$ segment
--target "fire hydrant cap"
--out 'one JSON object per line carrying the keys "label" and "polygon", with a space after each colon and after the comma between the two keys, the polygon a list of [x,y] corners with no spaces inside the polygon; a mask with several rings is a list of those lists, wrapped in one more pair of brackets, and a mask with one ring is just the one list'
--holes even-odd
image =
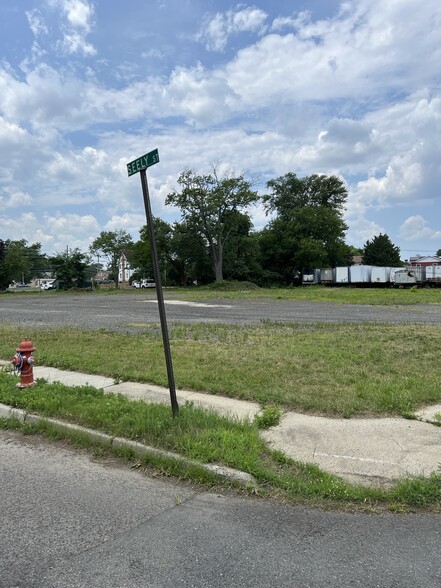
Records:
{"label": "fire hydrant cap", "polygon": [[28,352],[32,352],[36,349],[31,341],[27,338],[25,338],[20,344],[20,346],[15,351],[23,353]]}

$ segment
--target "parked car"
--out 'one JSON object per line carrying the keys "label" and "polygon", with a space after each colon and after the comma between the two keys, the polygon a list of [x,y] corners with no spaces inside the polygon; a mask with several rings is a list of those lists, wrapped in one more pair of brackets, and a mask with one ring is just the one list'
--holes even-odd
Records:
{"label": "parked car", "polygon": [[136,288],[140,288],[141,286],[141,282],[137,280],[134,280],[131,285],[132,287]]}
{"label": "parked car", "polygon": [[141,288],[155,288],[156,286],[156,284],[153,279],[142,279],[141,282]]}
{"label": "parked car", "polygon": [[52,282],[45,282],[40,285],[40,289],[44,291],[45,290],[51,290],[55,289],[54,283]]}

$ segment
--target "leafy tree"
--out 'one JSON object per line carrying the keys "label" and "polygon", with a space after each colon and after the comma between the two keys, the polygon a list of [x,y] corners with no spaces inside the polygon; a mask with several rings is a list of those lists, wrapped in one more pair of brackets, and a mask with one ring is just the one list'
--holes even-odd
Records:
{"label": "leafy tree", "polygon": [[116,288],[119,286],[119,262],[122,254],[125,254],[129,251],[133,244],[132,238],[125,230],[121,229],[116,231],[102,231],[98,237],[93,241],[90,247],[90,252],[95,255],[99,254],[104,256],[108,263],[109,269],[114,277]]}
{"label": "leafy tree", "polygon": [[[153,276],[153,266],[151,256],[151,250],[147,224],[140,229],[140,240],[133,244],[130,250],[130,261],[131,265],[136,271],[140,278]],[[171,242],[173,230],[170,224],[157,217],[153,217],[153,224],[160,268],[163,274],[164,285],[165,284],[170,262],[170,254]]]}
{"label": "leafy tree", "polygon": [[399,247],[394,245],[387,234],[381,234],[367,241],[363,249],[363,263],[368,265],[397,267],[401,266],[400,253]]}
{"label": "leafy tree", "polygon": [[260,243],[263,269],[272,272],[282,282],[291,283],[305,268],[333,266],[342,264],[349,265],[351,257],[351,250],[344,242],[344,237],[347,227],[343,219],[344,206],[347,198],[347,191],[341,179],[335,176],[315,175],[299,178],[292,172],[266,183],[272,192],[263,198],[267,212],[276,213],[275,217],[260,235]]}
{"label": "leafy tree", "polygon": [[82,282],[90,272],[88,274],[88,266],[90,259],[88,255],[76,248],[76,249],[59,253],[54,256],[49,258],[49,261],[55,274],[57,279],[62,283],[64,289],[68,289],[74,286],[75,282]]}
{"label": "leafy tree", "polygon": [[2,258],[0,261],[0,287],[5,288],[13,281],[25,283],[29,282],[32,278],[41,276],[48,267],[48,262],[46,256],[41,253],[41,246],[39,242],[28,246],[26,239],[16,241],[8,240],[2,242]]}
{"label": "leafy tree", "polygon": [[436,255],[437,257],[441,257],[441,248],[437,250]]}
{"label": "leafy tree", "polygon": [[182,218],[195,233],[204,240],[213,265],[213,269],[216,281],[223,279],[224,249],[231,238],[234,230],[234,223],[228,223],[230,213],[243,210],[251,204],[257,201],[259,197],[256,192],[251,189],[251,184],[241,175],[237,176],[231,175],[220,178],[217,173],[217,168],[213,167],[211,174],[199,175],[191,170],[186,170],[179,175],[178,184],[182,187],[180,192],[175,191],[167,196],[166,203],[174,205],[181,209]]}
{"label": "leafy tree", "polygon": [[298,178],[295,174],[290,172],[276,179],[268,181],[267,186],[273,192],[263,198],[267,211],[276,211],[279,218],[289,220],[293,211],[300,209],[314,207],[322,207],[342,213],[347,199],[347,190],[341,179],[335,176],[318,175],[316,174],[302,178]]}
{"label": "leafy tree", "polygon": [[211,259],[207,250],[206,243],[201,235],[194,231],[193,227],[184,221],[173,225],[170,260],[170,278],[176,283],[183,286],[196,282],[201,283],[208,283],[213,281],[213,268]]}
{"label": "leafy tree", "polygon": [[252,224],[249,216],[238,211],[229,214],[228,223],[231,227],[231,237],[225,249],[224,256],[224,272],[225,278],[229,280],[248,281],[260,281],[262,270],[260,262],[260,249],[255,234],[251,234]]}
{"label": "leafy tree", "polygon": [[6,289],[10,282],[9,277],[6,270],[6,257],[7,247],[4,241],[0,239],[0,290]]}

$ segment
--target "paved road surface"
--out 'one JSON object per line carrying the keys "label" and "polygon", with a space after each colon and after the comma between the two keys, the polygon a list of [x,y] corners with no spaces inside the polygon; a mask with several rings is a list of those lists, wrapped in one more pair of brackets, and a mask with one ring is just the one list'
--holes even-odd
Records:
{"label": "paved road surface", "polygon": [[[347,322],[352,323],[375,322],[432,324],[441,325],[441,305],[423,305],[395,307],[356,305],[322,302],[271,300],[267,299],[248,300],[240,299],[207,300],[206,302],[189,302],[173,299],[171,293],[166,293],[166,310],[168,322],[202,322],[248,324],[257,324],[264,320],[288,322]],[[81,328],[105,328],[123,331],[137,331],[140,324],[159,323],[159,316],[155,294],[124,294],[104,296],[89,294],[74,295],[76,294],[60,295],[49,293],[43,296],[28,296],[19,293],[13,297],[0,297],[0,322],[19,325],[59,326],[63,325]]]}
{"label": "paved road surface", "polygon": [[184,588],[266,588],[273,586],[292,588],[438,588],[441,584],[441,528],[439,514],[402,515],[325,512],[266,501],[204,492],[171,480],[154,479],[125,465],[108,462],[94,462],[83,452],[74,451],[58,443],[49,443],[37,437],[24,437],[17,432],[0,431],[0,588]]}

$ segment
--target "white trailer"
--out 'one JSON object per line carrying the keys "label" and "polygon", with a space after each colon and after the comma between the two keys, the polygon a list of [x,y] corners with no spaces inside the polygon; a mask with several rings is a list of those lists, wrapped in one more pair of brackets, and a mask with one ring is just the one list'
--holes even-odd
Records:
{"label": "white trailer", "polygon": [[430,285],[440,285],[441,287],[441,265],[432,265],[426,267],[426,282]]}
{"label": "white trailer", "polygon": [[363,285],[369,285],[371,282],[372,266],[368,265],[355,265],[349,267],[349,275],[350,283],[356,285],[358,284]]}
{"label": "white trailer", "polygon": [[395,281],[395,272],[403,269],[404,268],[390,267],[381,267],[373,266],[372,271],[371,278],[372,284],[379,284],[381,285],[390,283]]}
{"label": "white trailer", "polygon": [[372,267],[371,278],[373,284],[385,284],[390,282],[391,272],[391,267],[379,267],[375,266]]}
{"label": "white trailer", "polygon": [[422,266],[416,267],[411,266],[395,272],[395,286],[399,286],[403,287],[410,286],[415,286],[424,283],[426,278],[426,268]]}
{"label": "white trailer", "polygon": [[335,283],[338,285],[349,284],[349,267],[345,266],[346,267],[336,267],[335,270]]}

